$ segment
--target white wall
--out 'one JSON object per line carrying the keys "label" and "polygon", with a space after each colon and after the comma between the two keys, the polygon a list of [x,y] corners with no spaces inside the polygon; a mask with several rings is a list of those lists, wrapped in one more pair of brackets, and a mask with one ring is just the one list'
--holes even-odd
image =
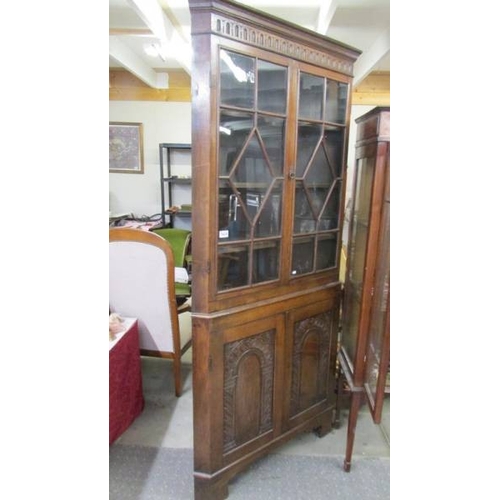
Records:
{"label": "white wall", "polygon": [[109,101],[109,121],[137,122],[143,124],[144,152],[144,174],[109,173],[109,209],[113,214],[124,213],[132,213],[135,217],[150,216],[161,212],[161,193],[159,157],[159,143],[191,143],[191,102],[124,101]]}

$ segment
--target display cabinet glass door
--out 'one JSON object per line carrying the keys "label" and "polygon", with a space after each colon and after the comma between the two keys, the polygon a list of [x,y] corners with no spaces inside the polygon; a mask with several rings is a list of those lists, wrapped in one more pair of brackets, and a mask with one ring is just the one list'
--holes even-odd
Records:
{"label": "display cabinet glass door", "polygon": [[355,358],[361,307],[362,294],[366,261],[368,237],[375,159],[371,157],[358,159],[356,166],[356,177],[353,210],[352,208],[350,240],[348,252],[349,269],[346,276],[343,318],[342,343],[349,362],[353,362]]}
{"label": "display cabinet glass door", "polygon": [[389,164],[386,173],[386,184],[382,210],[380,232],[375,270],[375,277],[373,298],[370,313],[366,359],[365,379],[364,384],[370,409],[375,423],[380,423],[384,398],[384,394],[389,391],[388,377],[390,341],[390,314],[389,310],[390,294],[390,225]]}
{"label": "display cabinet glass door", "polygon": [[279,276],[282,227],[282,210],[284,183],[284,149],[286,130],[286,117],[288,68],[264,60],[220,49],[220,87],[218,201],[218,290],[224,290],[277,280]]}
{"label": "display cabinet glass door", "polygon": [[340,207],[342,188],[342,164],[346,116],[347,84],[334,81],[323,77],[300,72],[299,107],[297,127],[297,148],[295,172],[289,174],[295,178],[295,191],[293,241],[291,275],[295,276],[319,271],[336,266],[338,261]]}
{"label": "display cabinet glass door", "polygon": [[[292,124],[287,114],[287,99],[290,68],[251,56],[220,49],[220,87],[218,169],[218,291],[250,286],[255,284],[280,280],[282,234],[292,234],[291,268],[287,271],[292,278],[337,267],[340,246],[339,227],[342,191],[343,155],[345,137],[348,85],[325,77],[302,72],[293,73],[299,90],[297,115]],[[283,217],[284,195],[289,181],[293,181],[293,197],[292,218]],[[292,165],[285,165],[285,144],[289,143],[296,139],[295,158],[290,156]],[[291,230],[285,231],[283,220],[290,220]]]}

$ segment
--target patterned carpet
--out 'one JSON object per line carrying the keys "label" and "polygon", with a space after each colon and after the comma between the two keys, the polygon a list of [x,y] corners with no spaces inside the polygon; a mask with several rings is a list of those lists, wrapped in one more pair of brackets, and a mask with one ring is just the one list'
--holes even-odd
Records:
{"label": "patterned carpet", "polygon": [[[229,484],[229,500],[389,500],[390,483],[389,479],[390,465],[388,444],[367,410],[359,414],[351,473],[343,470],[346,434],[347,414],[343,418],[341,428],[322,438],[310,432],[302,434],[278,448],[271,454],[262,458],[232,479]],[[182,365],[183,381],[183,395],[179,398],[175,398],[171,367],[167,361],[157,358],[142,358],[143,390],[146,403],[143,411],[130,427],[109,449],[109,500],[194,500],[192,409],[192,365]]]}
{"label": "patterned carpet", "polygon": [[[229,484],[229,500],[388,500],[390,496],[389,480],[390,470],[390,462],[388,458],[357,458],[348,474],[342,469],[343,457],[333,457],[285,455],[272,454],[257,461],[243,473],[236,476]],[[192,473],[193,467],[193,449],[158,448],[117,444],[110,448],[110,500],[193,500],[194,490]]]}

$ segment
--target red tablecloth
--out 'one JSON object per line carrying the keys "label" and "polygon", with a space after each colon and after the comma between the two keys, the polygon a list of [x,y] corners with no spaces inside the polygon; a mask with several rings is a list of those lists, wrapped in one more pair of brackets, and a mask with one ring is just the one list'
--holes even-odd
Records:
{"label": "red tablecloth", "polygon": [[128,329],[123,333],[118,334],[116,343],[110,344],[109,357],[109,441],[110,445],[127,429],[144,408],[144,399],[142,389],[142,380],[137,319],[133,318],[125,318],[125,325]]}

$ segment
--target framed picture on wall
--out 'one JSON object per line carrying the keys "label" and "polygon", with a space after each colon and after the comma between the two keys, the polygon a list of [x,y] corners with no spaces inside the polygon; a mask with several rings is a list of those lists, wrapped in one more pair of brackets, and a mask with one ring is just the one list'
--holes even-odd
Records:
{"label": "framed picture on wall", "polygon": [[115,122],[109,122],[109,172],[124,173],[133,173],[144,174],[143,146],[143,127],[142,123]]}

